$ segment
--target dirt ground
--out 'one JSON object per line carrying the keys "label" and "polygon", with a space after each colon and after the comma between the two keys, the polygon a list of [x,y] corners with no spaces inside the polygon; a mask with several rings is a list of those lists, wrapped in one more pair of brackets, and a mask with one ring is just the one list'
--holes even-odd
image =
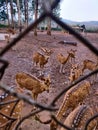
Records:
{"label": "dirt ground", "polygon": [[[15,81],[15,76],[17,72],[19,72],[24,71],[36,76],[39,76],[41,70],[37,67],[33,66],[32,59],[32,57],[33,53],[37,51],[43,53],[40,48],[41,47],[46,47],[53,50],[53,52],[49,59],[49,61],[45,66],[43,70],[44,75],[50,74],[51,80],[51,87],[49,93],[45,92],[41,93],[38,97],[37,101],[42,104],[49,104],[59,92],[63,90],[67,86],[66,82],[68,81],[69,71],[70,73],[71,64],[68,62],[65,66],[65,73],[61,74],[60,72],[59,74],[59,69],[60,65],[56,58],[57,54],[60,53],[67,55],[67,51],[71,49],[75,49],[77,50],[75,59],[76,63],[82,64],[82,60],[89,59],[95,62],[97,62],[97,57],[86,47],[78,40],[74,37],[72,35],[60,32],[52,32],[51,36],[46,35],[46,32],[38,32],[38,36],[34,36],[32,31],[30,33],[23,38],[14,46],[7,52],[3,55],[3,58],[9,61],[10,64],[6,70],[2,80],[6,85],[11,86],[16,86]],[[92,85],[90,94],[85,100],[85,104],[89,105],[93,108],[94,112],[94,113],[98,113],[98,79],[96,79],[97,82]],[[23,130],[49,130],[49,123],[48,125],[42,124],[37,121],[32,117],[23,122]],[[98,48],[98,34],[92,34],[90,33],[85,36],[92,44]],[[32,108],[33,107],[26,103],[25,102],[22,114],[23,116],[27,114],[31,111]],[[42,121],[46,121],[46,120],[50,119],[47,112],[43,112],[39,114]],[[77,43],[77,46],[59,43],[59,42],[64,40],[65,41],[72,41]],[[1,49],[7,44],[6,41],[2,40],[1,42],[0,40],[0,49]],[[62,101],[63,97],[63,96],[62,96],[57,103],[59,107]],[[89,72],[90,71],[85,71],[85,74]],[[91,77],[87,79],[91,81]]]}

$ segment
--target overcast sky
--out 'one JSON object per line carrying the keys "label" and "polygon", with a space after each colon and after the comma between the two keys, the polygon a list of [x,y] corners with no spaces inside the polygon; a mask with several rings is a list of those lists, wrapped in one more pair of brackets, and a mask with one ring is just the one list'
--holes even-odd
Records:
{"label": "overcast sky", "polygon": [[98,0],[62,0],[61,3],[61,13],[60,13],[62,18],[75,21],[98,21]]}

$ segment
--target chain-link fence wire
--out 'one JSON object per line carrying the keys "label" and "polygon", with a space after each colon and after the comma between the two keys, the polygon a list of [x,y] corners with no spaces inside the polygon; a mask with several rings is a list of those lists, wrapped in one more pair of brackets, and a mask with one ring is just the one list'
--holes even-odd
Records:
{"label": "chain-link fence wire", "polygon": [[[6,68],[8,67],[9,63],[8,61],[5,61],[2,57],[5,53],[15,45],[16,45],[18,41],[19,41],[35,27],[47,17],[49,17],[53,20],[64,29],[66,30],[79,40],[87,47],[97,56],[98,56],[98,49],[91,44],[90,41],[89,41],[76,31],[68,25],[67,24],[63,22],[58,18],[54,15],[53,16],[52,10],[62,1],[58,0],[54,0],[52,4],[50,5],[49,1],[45,1],[43,0],[43,6],[44,10],[43,12],[37,20],[32,23],[22,32],[8,44],[0,51],[0,62],[3,64],[1,68],[0,69],[0,79],[2,79],[4,73]],[[0,108],[4,106],[2,105],[10,104],[14,102],[15,102],[15,104],[13,108],[14,110],[16,105],[19,100],[22,100],[28,103],[37,107],[38,109],[34,111],[33,111],[26,116],[21,119],[18,123],[15,128],[15,130],[18,130],[19,127],[24,120],[30,117],[35,115],[36,114],[45,110],[50,112],[51,114],[51,119],[53,119],[60,125],[68,130],[72,130],[72,129],[66,126],[57,120],[57,118],[51,113],[57,110],[59,109],[55,107],[55,104],[59,98],[71,88],[75,85],[84,80],[88,77],[94,74],[98,73],[98,69],[97,69],[80,78],[73,83],[71,84],[56,96],[49,105],[46,105],[46,106],[36,102],[32,99],[27,96],[25,96],[16,92],[15,90],[11,89],[10,88],[10,87],[6,85],[1,82],[0,83],[0,88],[6,92],[7,93],[9,93],[14,96],[18,98],[18,99],[5,102],[1,102],[0,104]],[[3,116],[4,116],[9,120],[3,125],[1,125],[0,128],[1,128],[5,125],[6,125],[6,130],[10,130],[11,126],[11,124],[17,119],[10,117],[12,116],[7,116],[3,114]],[[85,130],[87,130],[88,124],[94,119],[98,117],[98,114],[96,114],[85,123]],[[0,113],[1,116],[2,114],[3,113]],[[12,109],[11,114],[13,111]]]}

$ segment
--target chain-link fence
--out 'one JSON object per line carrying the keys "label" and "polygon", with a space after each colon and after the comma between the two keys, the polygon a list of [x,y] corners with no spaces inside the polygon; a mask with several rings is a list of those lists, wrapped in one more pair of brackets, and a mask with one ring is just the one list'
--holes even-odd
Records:
{"label": "chain-link fence", "polygon": [[[2,58],[5,53],[15,45],[16,45],[18,41],[32,30],[36,26],[41,22],[47,17],[49,17],[53,20],[64,29],[66,30],[79,40],[87,47],[97,56],[98,56],[98,49],[95,47],[85,38],[73,29],[70,26],[63,22],[58,18],[54,15],[53,16],[52,10],[57,6],[60,1],[61,0],[55,0],[50,6],[49,1],[47,1],[43,2],[44,11],[43,12],[37,20],[29,25],[26,29],[22,32],[14,39],[8,44],[0,51],[0,61],[2,64],[1,68],[0,69],[0,79],[2,79],[3,75],[5,72],[5,70],[8,66],[9,62],[4,60],[3,58]],[[98,69],[97,69],[77,80],[66,88],[55,97],[50,104],[46,106],[44,105],[42,105],[34,101],[33,99],[29,98],[28,97],[18,93],[12,89],[1,82],[0,83],[0,88],[7,92],[8,93],[17,97],[18,99],[13,100],[6,102],[1,102],[0,104],[0,108],[4,107],[2,106],[4,105],[15,102],[13,109],[15,109],[15,107],[19,101],[20,100],[22,100],[32,105],[35,105],[38,109],[30,113],[26,116],[24,117],[20,120],[19,121],[15,128],[15,130],[17,130],[22,122],[26,119],[30,117],[30,116],[34,116],[36,114],[45,110],[49,111],[51,114],[51,119],[54,119],[55,121],[56,122],[63,127],[69,130],[73,130],[72,129],[66,126],[60,122],[59,123],[58,119],[51,113],[57,110],[57,108],[55,106],[56,101],[65,93],[71,88],[78,83],[90,76],[98,72]],[[11,117],[7,117],[7,116],[3,114],[3,116],[5,116],[7,118],[8,122],[6,124],[7,127],[5,128],[6,130],[8,129],[10,130],[11,125],[12,125],[15,120],[15,119],[10,116]],[[98,114],[96,114],[85,123],[85,130],[87,130],[87,127],[90,122],[94,119],[98,117]],[[3,126],[0,126],[0,128],[1,130]],[[13,110],[11,110],[11,113],[13,113]],[[1,114],[2,116],[2,113],[0,113]]]}

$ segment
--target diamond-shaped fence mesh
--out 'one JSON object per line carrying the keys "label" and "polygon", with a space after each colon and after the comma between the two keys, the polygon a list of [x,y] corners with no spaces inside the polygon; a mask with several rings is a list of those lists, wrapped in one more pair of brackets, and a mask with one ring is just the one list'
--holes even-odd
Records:
{"label": "diamond-shaped fence mesh", "polygon": [[[14,122],[15,121],[18,119],[12,117],[13,113],[13,112],[19,101],[20,100],[22,100],[34,106],[35,105],[38,109],[31,112],[26,116],[21,119],[20,119],[15,128],[15,130],[19,130],[18,129],[20,125],[20,124],[28,118],[37,114],[45,110],[50,112],[51,114],[51,119],[56,121],[55,122],[57,123],[63,127],[68,130],[73,130],[73,129],[68,127],[59,121],[53,114],[54,110],[55,111],[59,109],[55,107],[55,104],[58,99],[71,88],[75,85],[82,81],[88,77],[96,73],[98,73],[98,69],[97,69],[77,80],[73,83],[67,86],[67,88],[66,88],[55,97],[49,105],[46,105],[46,106],[39,103],[38,103],[32,99],[28,97],[18,93],[12,89],[9,88],[11,87],[4,84],[5,83],[0,82],[0,88],[4,90],[6,92],[11,94],[9,95],[13,95],[19,99],[13,99],[12,97],[13,100],[6,102],[7,101],[3,102],[2,103],[2,99],[0,105],[0,109],[2,109],[4,105],[8,104],[15,103],[13,106],[9,117],[0,112],[0,115],[3,115],[6,119],[5,123],[1,124],[0,125],[0,129],[2,129],[5,124],[6,128],[6,130],[10,129]],[[47,1],[43,2],[44,11],[43,12],[37,20],[32,23],[22,32],[8,44],[0,51],[0,62],[3,64],[1,68],[0,69],[0,79],[2,79],[4,72],[5,74],[5,69],[8,68],[9,61],[6,61],[2,58],[4,54],[6,54],[9,49],[10,49],[17,44],[18,40],[19,41],[27,34],[37,25],[41,22],[47,17],[49,17],[54,21],[60,26],[64,29],[66,30],[79,40],[87,47],[97,56],[98,56],[98,49],[91,44],[90,41],[89,41],[79,33],[75,31],[75,30],[65,23],[63,22],[58,18],[54,15],[53,16],[52,10],[57,6],[60,1],[61,0],[55,0],[50,7],[49,2],[50,1]],[[85,123],[85,130],[87,130],[87,128],[90,122],[96,118],[98,118],[98,114],[97,114],[93,116],[86,122]],[[4,96],[6,96],[5,94]]]}

